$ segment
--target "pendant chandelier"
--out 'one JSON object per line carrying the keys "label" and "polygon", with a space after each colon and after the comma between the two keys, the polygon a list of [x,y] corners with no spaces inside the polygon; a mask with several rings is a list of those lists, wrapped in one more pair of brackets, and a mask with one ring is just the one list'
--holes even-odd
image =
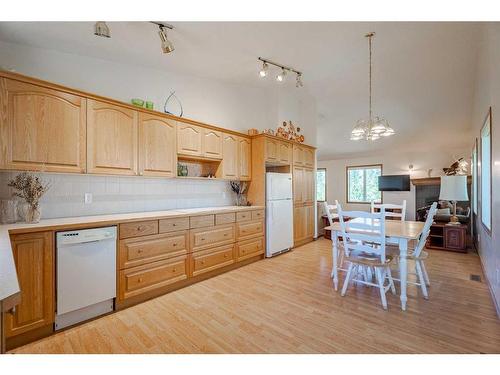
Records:
{"label": "pendant chandelier", "polygon": [[372,39],[376,33],[370,32],[364,36],[368,38],[369,46],[369,114],[368,118],[358,120],[353,130],[352,130],[350,139],[355,141],[362,140],[366,140],[373,141],[378,139],[381,137],[386,137],[394,135],[395,131],[389,125],[385,118],[378,116],[373,116],[372,111]]}

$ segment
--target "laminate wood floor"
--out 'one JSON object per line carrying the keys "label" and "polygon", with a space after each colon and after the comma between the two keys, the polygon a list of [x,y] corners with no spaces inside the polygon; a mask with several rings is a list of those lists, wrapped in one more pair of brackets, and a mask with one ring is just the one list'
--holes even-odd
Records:
{"label": "laminate wood floor", "polygon": [[12,353],[481,353],[500,353],[500,321],[497,317],[486,283],[469,280],[471,274],[479,274],[484,280],[478,255],[431,251],[427,266],[431,280],[430,300],[424,300],[415,286],[409,286],[408,311],[401,312],[399,298],[388,293],[389,311],[381,309],[378,291],[364,286],[351,287],[345,298],[333,290],[330,274],[332,261],[330,240],[321,239],[277,257],[260,261],[88,323],[16,349]]}

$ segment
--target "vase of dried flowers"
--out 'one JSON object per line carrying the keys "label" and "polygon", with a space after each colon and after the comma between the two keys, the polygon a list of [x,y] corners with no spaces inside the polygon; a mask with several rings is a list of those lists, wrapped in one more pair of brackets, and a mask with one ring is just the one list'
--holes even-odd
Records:
{"label": "vase of dried flowers", "polygon": [[236,181],[230,181],[230,185],[232,190],[236,193],[236,205],[239,206],[243,206],[247,205],[245,193],[247,188],[247,184],[246,182]]}
{"label": "vase of dried flowers", "polygon": [[16,190],[12,195],[23,199],[26,203],[26,207],[24,211],[24,218],[27,223],[36,223],[40,221],[41,213],[39,203],[42,196],[46,193],[50,186],[41,182],[40,178],[28,172],[22,172],[9,182],[8,185]]}

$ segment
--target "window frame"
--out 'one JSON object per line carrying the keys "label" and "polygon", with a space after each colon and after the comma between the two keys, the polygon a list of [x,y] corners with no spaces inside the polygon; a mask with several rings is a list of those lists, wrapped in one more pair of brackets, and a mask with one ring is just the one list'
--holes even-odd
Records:
{"label": "window frame", "polygon": [[[492,171],[493,173],[492,164],[493,160],[492,139],[492,111],[490,106],[489,108],[486,117],[480,130],[479,137],[480,152],[479,153],[478,172],[479,170],[478,177],[478,194],[480,198],[478,204],[478,208],[480,219],[481,224],[484,230],[491,236],[493,219],[492,212],[493,205],[492,202]],[[483,135],[483,130],[485,127],[489,127],[489,190],[489,197],[490,195],[489,204],[490,215],[489,220],[489,228],[483,220],[483,206],[484,198],[482,193],[483,191],[483,150],[482,143]]]}
{"label": "window frame", "polygon": [[[368,169],[371,167],[376,167],[380,168],[381,176],[383,175],[383,164],[369,164],[367,165],[350,165],[346,166],[345,175],[345,181],[346,203],[351,204],[371,204],[371,201],[353,201],[349,200],[349,169],[355,169],[357,168]],[[381,193],[381,197],[380,201],[377,201],[374,203],[379,204],[383,204],[384,196],[383,192],[379,192]],[[366,187],[365,185],[365,189],[366,191]]]}
{"label": "window frame", "polygon": [[[321,168],[316,168],[316,198],[317,202],[327,202],[327,168],[323,168],[325,167]],[[317,181],[317,174],[319,170],[324,170],[325,175],[324,186],[324,200],[318,200]]]}
{"label": "window frame", "polygon": [[471,165],[472,183],[472,187],[471,191],[472,195],[472,213],[477,216],[479,211],[478,212],[479,202],[478,177],[478,165],[479,155],[478,140],[479,139],[475,138],[474,144],[471,155]]}

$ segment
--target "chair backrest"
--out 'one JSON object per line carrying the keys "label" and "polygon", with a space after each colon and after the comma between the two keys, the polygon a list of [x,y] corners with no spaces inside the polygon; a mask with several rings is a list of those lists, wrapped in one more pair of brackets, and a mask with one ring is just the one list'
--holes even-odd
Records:
{"label": "chair backrest", "polygon": [[[382,207],[380,212],[374,213],[362,211],[344,211],[341,205],[336,201],[338,214],[345,254],[348,257],[351,251],[361,251],[365,253],[378,255],[384,263],[385,260],[385,209]],[[348,217],[349,221],[344,220]]]}
{"label": "chair backrest", "polygon": [[[406,200],[403,200],[402,204],[401,205],[395,204],[377,204],[373,201],[371,201],[371,212],[373,213],[377,212],[377,208],[379,210],[383,207],[385,210],[385,216],[388,217],[392,217],[397,218],[401,221],[405,221],[406,213]],[[398,210],[401,212],[394,212],[391,210]]]}
{"label": "chair backrest", "polygon": [[333,225],[335,216],[336,215],[337,207],[336,205],[329,205],[325,200],[323,203],[323,208],[328,218],[331,227]]}
{"label": "chair backrest", "polygon": [[437,202],[434,202],[431,206],[428,212],[427,216],[422,233],[421,234],[414,251],[414,256],[418,257],[424,248],[428,237],[430,233],[430,228],[433,222],[437,209]]}

